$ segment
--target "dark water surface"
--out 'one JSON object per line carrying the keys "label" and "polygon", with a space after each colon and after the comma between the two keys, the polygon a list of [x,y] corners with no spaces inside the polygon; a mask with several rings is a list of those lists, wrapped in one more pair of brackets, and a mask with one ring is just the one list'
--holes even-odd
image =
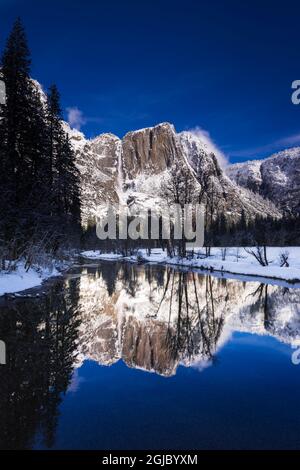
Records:
{"label": "dark water surface", "polygon": [[171,268],[102,262],[97,266],[83,266],[67,277],[53,282],[46,293],[38,298],[11,300],[2,303],[0,309],[0,339],[6,342],[8,364],[0,366],[0,448],[7,449],[209,449],[300,448],[300,365],[296,365],[300,354],[300,289],[259,283],[254,280],[246,281],[218,278],[207,275],[181,271]]}

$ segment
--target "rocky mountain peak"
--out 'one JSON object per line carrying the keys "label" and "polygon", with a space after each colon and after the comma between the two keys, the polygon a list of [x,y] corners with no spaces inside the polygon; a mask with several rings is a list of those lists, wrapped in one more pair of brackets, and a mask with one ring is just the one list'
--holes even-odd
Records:
{"label": "rocky mountain peak", "polygon": [[177,147],[176,134],[174,126],[168,123],[162,123],[155,126],[127,133],[122,141],[122,157],[124,174],[126,179],[130,181],[143,171],[148,175],[160,173],[169,167],[179,153]]}
{"label": "rocky mountain peak", "polygon": [[249,189],[265,198],[267,197],[284,212],[298,214],[300,213],[300,147],[295,147],[276,153],[265,159],[249,161],[228,166],[226,170],[227,175],[237,184],[242,187]]}
{"label": "rocky mountain peak", "polygon": [[243,210],[247,217],[251,218],[258,214],[265,216],[281,217],[281,213],[272,203],[239,186],[225,175],[216,156],[201,137],[187,131],[177,133],[173,125],[165,122],[152,127],[129,132],[121,139],[110,133],[102,134],[91,140],[85,138],[81,132],[71,129],[65,124],[76,153],[77,163],[81,177],[82,220],[85,225],[91,218],[95,219],[101,207],[106,206],[107,202],[120,202],[134,205],[139,208],[144,207],[150,208],[160,204],[160,192],[161,182],[166,172],[175,161],[180,162],[180,166],[185,167],[196,176],[200,185],[213,192],[218,202],[219,210],[224,212],[227,218],[237,220]]}

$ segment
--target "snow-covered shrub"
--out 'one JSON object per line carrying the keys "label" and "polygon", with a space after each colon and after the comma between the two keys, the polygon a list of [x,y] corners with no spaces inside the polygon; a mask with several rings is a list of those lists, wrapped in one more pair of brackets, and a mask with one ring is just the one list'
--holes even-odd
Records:
{"label": "snow-covered shrub", "polygon": [[281,252],[279,256],[280,258],[280,267],[289,267],[288,258],[289,260],[289,252],[287,251],[283,251],[285,252]]}

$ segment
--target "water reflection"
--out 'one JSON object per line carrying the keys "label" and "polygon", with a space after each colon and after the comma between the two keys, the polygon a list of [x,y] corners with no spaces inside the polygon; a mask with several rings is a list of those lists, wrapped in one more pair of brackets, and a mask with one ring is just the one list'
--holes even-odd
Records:
{"label": "water reflection", "polygon": [[77,309],[79,290],[79,281],[68,283],[58,282],[49,290],[49,295],[37,300],[21,300],[14,302],[7,302],[0,310],[0,328],[1,338],[5,341],[7,350],[6,365],[1,366],[0,371],[0,449],[27,449],[32,447],[33,439],[36,432],[40,432],[47,447],[51,447],[54,440],[58,414],[58,407],[62,399],[62,395],[68,388],[71,378],[76,357],[76,342],[78,338],[79,314]]}
{"label": "water reflection", "polygon": [[59,414],[59,406],[76,370],[87,358],[102,365],[109,366],[121,360],[130,367],[151,371],[166,377],[174,376],[179,365],[196,367],[200,370],[213,364],[216,360],[218,351],[235,331],[247,332],[262,335],[270,335],[282,342],[293,345],[300,345],[300,289],[226,279],[168,268],[117,263],[103,263],[97,267],[87,266],[82,268],[79,276],[55,282],[47,294],[39,298],[7,301],[0,307],[0,338],[7,343],[7,365],[0,367],[0,447],[7,449],[31,448],[37,435],[45,447],[52,447]]}
{"label": "water reflection", "polygon": [[300,342],[300,293],[299,289],[219,278],[188,272],[182,272],[169,268],[114,263],[105,264],[98,269],[86,267],[80,281],[79,307],[81,312],[82,323],[79,334],[80,360],[91,359],[103,365],[110,365],[121,359],[130,367],[140,368],[166,376],[174,375],[179,364],[190,366],[204,367],[214,362],[216,352],[227,340],[233,331],[246,331],[251,333],[271,335],[286,343],[296,345]]}

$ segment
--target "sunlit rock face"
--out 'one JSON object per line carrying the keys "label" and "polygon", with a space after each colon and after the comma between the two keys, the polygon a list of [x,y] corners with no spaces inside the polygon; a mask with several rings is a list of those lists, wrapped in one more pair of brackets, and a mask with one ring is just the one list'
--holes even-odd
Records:
{"label": "sunlit rock face", "polygon": [[123,166],[125,175],[127,179],[131,180],[136,177],[139,173],[144,172],[147,174],[157,174],[170,167],[174,160],[182,158],[182,152],[180,147],[177,142],[175,130],[173,126],[167,123],[163,123],[151,128],[143,129],[126,134],[122,142],[123,156]]}
{"label": "sunlit rock face", "polygon": [[156,321],[151,319],[147,319],[143,322],[131,316],[124,323],[122,330],[122,346],[121,350],[122,358],[127,365],[133,368],[138,368],[163,375],[168,376],[173,375],[177,367],[177,363],[176,358],[169,344],[168,339],[172,330],[169,332],[168,325],[164,322]]}
{"label": "sunlit rock face", "polygon": [[86,139],[82,133],[71,129],[65,123],[65,129],[68,133],[76,154],[76,160],[81,179],[82,221],[85,226],[90,219],[94,219],[101,213],[108,202],[119,203],[129,206],[136,205],[138,209],[149,208],[163,204],[162,183],[168,170],[174,162],[178,162],[180,168],[187,170],[199,182],[199,188],[203,188],[206,195],[211,191],[219,202],[219,211],[223,211],[228,219],[235,221],[239,219],[242,209],[250,219],[257,215],[266,216],[280,217],[282,212],[272,203],[261,196],[237,185],[235,181],[228,178],[219,163],[216,155],[211,153],[204,141],[199,136],[189,132],[177,133],[173,125],[168,123],[162,123],[155,126],[130,132],[121,139],[112,134],[102,134],[91,140]]}
{"label": "sunlit rock face", "polygon": [[101,271],[91,268],[80,278],[79,301],[82,322],[79,337],[80,360],[91,359],[103,365],[110,365],[122,359],[129,367],[137,368],[167,376],[175,375],[178,365],[198,367],[202,368],[212,363],[215,355],[235,330],[239,331],[272,336],[283,342],[294,345],[300,344],[300,290],[249,282],[245,283],[240,281],[214,278],[193,273],[180,272],[169,268],[142,267],[112,263],[102,267]]}

